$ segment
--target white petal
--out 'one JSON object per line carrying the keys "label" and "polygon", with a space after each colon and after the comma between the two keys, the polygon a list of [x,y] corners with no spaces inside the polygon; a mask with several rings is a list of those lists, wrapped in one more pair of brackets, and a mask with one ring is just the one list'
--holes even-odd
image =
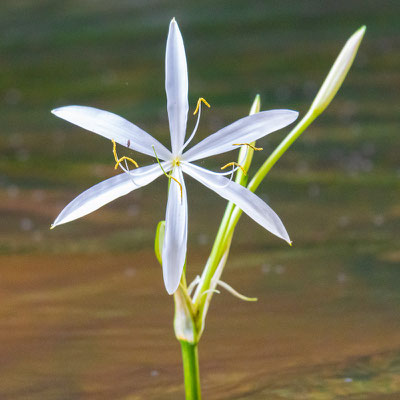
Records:
{"label": "white petal", "polygon": [[145,131],[123,118],[115,114],[102,110],[90,107],[82,106],[67,106],[52,110],[53,114],[76,125],[109,139],[114,140],[118,143],[133,150],[149,155],[154,157],[154,152],[152,146],[154,146],[158,156],[161,160],[166,160],[171,158],[171,154],[169,150]]}
{"label": "white petal", "polygon": [[256,222],[275,235],[283,239],[289,243],[291,243],[289,236],[283,224],[278,216],[267,204],[251,191],[244,187],[222,176],[192,164],[181,163],[183,171],[191,176],[207,187],[214,191],[222,197],[234,203]]}
{"label": "white petal", "polygon": [[183,145],[186,131],[188,107],[188,76],[186,58],[183,40],[177,23],[174,18],[170,24],[166,49],[165,69],[166,77],[165,86],[167,98],[167,105],[171,140],[172,152],[175,156],[179,154]]}
{"label": "white petal", "polygon": [[165,222],[165,232],[162,256],[164,282],[168,293],[173,294],[178,288],[186,258],[187,242],[187,235],[188,215],[186,190],[183,177],[182,171],[180,167],[175,167],[171,175],[179,181],[182,186],[182,197],[180,187],[175,181],[171,180],[169,190],[168,199]]}
{"label": "white petal", "polygon": [[243,118],[225,127],[206,138],[186,152],[183,157],[185,161],[190,162],[214,155],[238,149],[238,146],[234,146],[235,143],[250,143],[270,133],[286,126],[296,120],[298,113],[290,110],[271,110],[257,113]]}
{"label": "white petal", "polygon": [[[96,210],[106,204],[140,187],[147,185],[158,177],[163,173],[158,163],[152,165],[136,169],[129,174],[125,173],[120,174],[101,182],[82,193],[67,205],[57,217],[52,227],[69,222],[86,215]],[[163,163],[164,168],[169,168],[169,163]]]}

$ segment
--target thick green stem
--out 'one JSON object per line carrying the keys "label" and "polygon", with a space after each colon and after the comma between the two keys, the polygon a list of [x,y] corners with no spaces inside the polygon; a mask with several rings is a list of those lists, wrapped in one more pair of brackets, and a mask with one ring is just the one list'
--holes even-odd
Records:
{"label": "thick green stem", "polygon": [[199,372],[198,351],[198,345],[189,343],[185,341],[180,341],[181,345],[184,375],[185,395],[185,400],[201,400],[200,376]]}

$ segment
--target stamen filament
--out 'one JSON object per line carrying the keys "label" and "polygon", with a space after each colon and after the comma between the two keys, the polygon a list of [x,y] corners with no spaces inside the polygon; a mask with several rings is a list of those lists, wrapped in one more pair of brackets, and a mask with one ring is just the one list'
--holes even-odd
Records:
{"label": "stamen filament", "polygon": [[198,116],[195,127],[194,128],[192,133],[189,138],[182,147],[181,151],[183,151],[191,141],[193,139],[198,128],[201,114],[201,104],[202,102],[205,104],[210,108],[210,106],[208,102],[203,98],[199,98],[195,111],[193,114],[194,116],[198,111]]}
{"label": "stamen filament", "polygon": [[255,151],[261,151],[264,149],[262,148],[258,148],[253,145],[249,143],[235,143],[237,144],[233,144],[233,146],[244,146],[244,145],[249,147]]}
{"label": "stamen filament", "polygon": [[240,168],[245,176],[247,175],[247,172],[239,163],[235,162],[232,162],[228,163],[222,167],[221,166],[221,170],[222,170],[230,166],[236,166]]}
{"label": "stamen filament", "polygon": [[120,165],[121,168],[124,172],[128,174],[131,181],[135,186],[140,186],[136,184],[132,176],[133,175],[129,169],[126,159],[125,161],[125,168]]}
{"label": "stamen filament", "polygon": [[245,296],[236,291],[234,288],[225,282],[220,280],[218,280],[218,285],[222,287],[234,296],[242,300],[247,301],[257,301],[257,298],[253,298]]}
{"label": "stamen filament", "polygon": [[119,159],[117,153],[116,148],[116,144],[115,140],[112,139],[113,147],[113,153],[116,163],[114,169],[117,169],[121,162],[125,160],[125,161],[129,161],[133,163],[137,169],[139,167],[137,162],[131,158],[129,157],[124,156],[120,158]]}
{"label": "stamen filament", "polygon": [[181,200],[182,202],[183,196],[183,188],[181,183],[175,178],[170,174],[167,173],[164,169],[156,153],[154,145],[152,145],[153,150],[157,161],[162,171],[166,177],[173,180],[178,184],[180,188]]}
{"label": "stamen filament", "polygon": [[193,281],[192,281],[188,287],[187,292],[190,297],[194,289],[198,284],[201,280],[199,275],[197,275]]}
{"label": "stamen filament", "polygon": [[206,291],[202,292],[201,296],[205,295],[206,294],[211,292],[213,293],[220,294],[220,291],[216,289],[207,289],[209,290],[204,290]]}

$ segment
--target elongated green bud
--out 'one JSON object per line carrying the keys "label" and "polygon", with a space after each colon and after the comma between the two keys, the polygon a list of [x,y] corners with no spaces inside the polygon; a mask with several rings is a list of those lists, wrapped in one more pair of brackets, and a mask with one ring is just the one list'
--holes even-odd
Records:
{"label": "elongated green bud", "polygon": [[319,115],[324,111],[338,91],[344,80],[353,62],[366,30],[366,26],[363,26],[355,32],[348,40],[336,60],[326,78],[311,106],[310,111],[315,117]]}

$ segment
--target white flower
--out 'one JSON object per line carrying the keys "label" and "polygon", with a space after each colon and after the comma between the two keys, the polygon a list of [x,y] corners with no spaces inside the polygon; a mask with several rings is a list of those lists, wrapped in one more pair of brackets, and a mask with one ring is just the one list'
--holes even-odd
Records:
{"label": "white flower", "polygon": [[200,159],[237,149],[236,143],[250,143],[293,122],[299,113],[288,110],[276,110],[261,112],[241,119],[211,135],[187,151],[184,150],[196,131],[199,119],[189,140],[185,142],[188,108],[188,78],[185,51],[182,37],[177,23],[174,18],[170,24],[167,41],[165,66],[166,76],[165,84],[172,151],[170,151],[150,135],[135,125],[112,113],[89,107],[79,106],[68,106],[55,109],[51,112],[61,118],[116,142],[121,145],[153,157],[157,156],[162,161],[130,171],[124,168],[124,172],[100,183],[83,192],[63,209],[54,222],[55,226],[77,219],[126,194],[153,181],[167,170],[173,178],[170,182],[165,221],[165,235],[162,253],[164,283],[169,294],[174,293],[178,287],[185,262],[187,246],[188,218],[187,195],[183,176],[185,172],[226,199],[234,203],[259,224],[277,236],[289,242],[289,237],[280,219],[268,205],[248,189],[224,177],[222,173],[212,172],[191,163]]}

